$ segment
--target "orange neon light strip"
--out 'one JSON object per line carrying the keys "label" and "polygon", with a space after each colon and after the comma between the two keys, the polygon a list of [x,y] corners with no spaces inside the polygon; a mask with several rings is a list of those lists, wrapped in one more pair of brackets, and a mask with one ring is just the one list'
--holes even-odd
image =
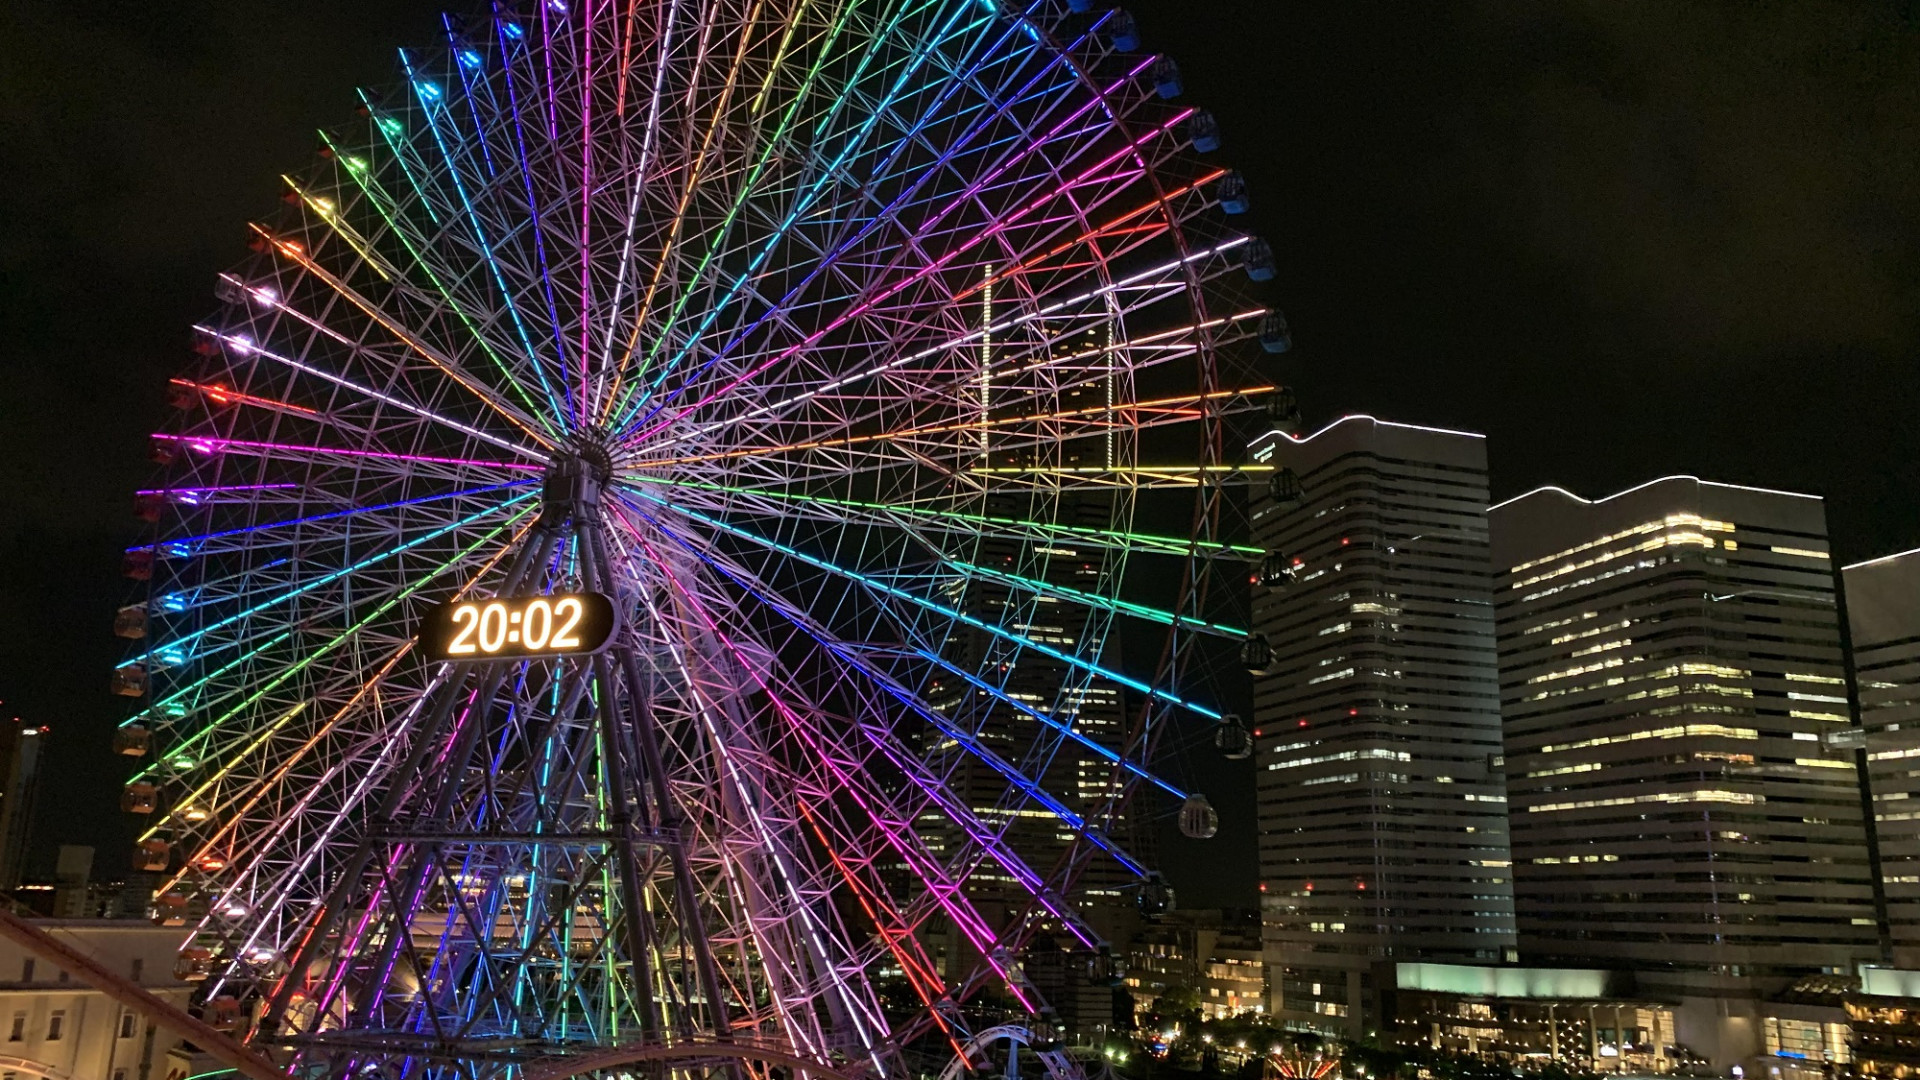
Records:
{"label": "orange neon light strip", "polygon": [[317,410],[276,400],[238,392],[216,384],[202,384],[179,378],[171,378],[169,383],[197,391],[216,404],[240,403],[311,416],[319,416]]}
{"label": "orange neon light strip", "polygon": [[1114,412],[1139,411],[1192,412],[1179,408],[1207,401],[1268,393],[1274,391],[1273,385],[1237,390],[1229,390],[1146,401],[1033,414],[982,422],[978,421],[937,425],[874,434],[676,458],[638,462],[634,467],[664,467],[783,452],[846,447],[868,443],[958,432],[973,432],[1008,426],[1052,420],[1061,420]]}
{"label": "orange neon light strip", "polygon": [[551,449],[554,445],[549,438],[528,425],[489,393],[416,337],[401,327],[355,290],[317,264],[297,242],[278,238],[265,228],[256,223],[249,226],[277,250],[317,277],[424,359],[543,446]]}

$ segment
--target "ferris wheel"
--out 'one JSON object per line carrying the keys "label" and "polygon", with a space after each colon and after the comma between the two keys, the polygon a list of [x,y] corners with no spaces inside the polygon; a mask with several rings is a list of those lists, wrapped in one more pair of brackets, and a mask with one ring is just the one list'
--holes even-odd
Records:
{"label": "ferris wheel", "polygon": [[[1248,636],[1216,619],[1208,589],[1260,554],[1220,539],[1223,492],[1251,467],[1228,460],[1226,420],[1271,392],[1242,361],[1286,346],[1284,320],[1236,291],[1273,273],[1267,246],[1234,227],[1245,184],[1208,158],[1219,136],[1123,13],[1062,0],[554,0],[446,25],[444,41],[402,54],[398,90],[362,93],[359,122],[325,134],[316,164],[286,179],[285,207],[249,228],[253,256],[218,280],[219,311],[195,328],[195,361],[171,386],[178,419],[151,444],[161,476],[136,502],[154,535],[127,553],[127,573],[150,587],[116,624],[132,644],[113,685],[135,705],[115,747],[136,759],[126,808],[145,816],[136,862],[160,880],[156,918],[187,928],[179,973],[200,982],[203,1011],[314,1076],[515,1076],[587,1053],[705,1038],[779,1047],[798,1060],[890,1077],[912,1038],[967,1046],[966,995],[991,982],[1027,1011],[1045,1006],[1016,957],[1040,926],[1088,951],[1103,944],[1070,893],[1089,865],[1146,877],[1115,825],[1142,784],[1194,803],[1150,766],[1160,730],[1225,721],[1187,668],[1198,641]],[[1052,865],[1028,864],[1012,823],[1038,817],[1072,843]],[[985,917],[969,884],[988,876],[1022,898],[1020,918]],[[965,960],[928,954],[934,923],[966,943]],[[1141,500],[1163,488],[1181,509],[1144,521]],[[1117,650],[1125,624],[1148,628],[1156,648]],[[911,1010],[882,1001],[881,974],[910,991]],[[1141,576],[1168,584],[1157,607],[1131,589]]]}

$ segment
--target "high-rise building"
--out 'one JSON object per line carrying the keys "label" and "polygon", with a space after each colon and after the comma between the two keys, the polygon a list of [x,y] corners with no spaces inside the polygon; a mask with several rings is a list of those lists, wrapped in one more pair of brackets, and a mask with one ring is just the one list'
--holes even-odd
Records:
{"label": "high-rise building", "polygon": [[[946,566],[941,598],[976,619],[1024,640],[974,626],[947,639],[948,672],[931,679],[926,698],[952,728],[1012,768],[1003,771],[960,749],[955,734],[927,725],[920,747],[928,764],[975,816],[1122,955],[1136,921],[1132,873],[1103,851],[1088,851],[1091,842],[1047,804],[1050,799],[1110,838],[1133,858],[1150,861],[1151,832],[1115,802],[1123,781],[1111,760],[1075,744],[1064,731],[1116,750],[1124,743],[1127,716],[1121,688],[1048,651],[1116,665],[1120,632],[1109,611],[1088,612],[1058,601],[1061,589],[1097,594],[1109,589],[1118,566],[1104,544],[1066,539],[1116,527],[1115,502],[1099,492],[1037,493],[1030,497],[993,496],[982,502],[981,513],[1066,526],[1060,538],[1042,547],[987,540],[965,556],[978,566],[957,576]],[[1114,1022],[1114,988],[1090,975],[1085,952],[1063,952],[1029,891],[989,858],[965,877],[964,892],[995,931],[1037,930],[1025,963],[1062,1025],[1077,1035],[1100,1035]],[[1006,370],[996,367],[990,336],[978,352],[978,468],[1047,471],[1115,466],[1115,434],[1099,439],[1036,440],[996,435],[992,422],[1032,408]],[[935,961],[948,979],[964,979],[981,960],[974,945],[944,919],[934,918],[924,938]],[[917,823],[924,841],[935,855],[953,860],[975,850],[966,832],[942,816]],[[1115,392],[1111,376],[1061,391],[1061,400],[1081,409],[1111,406]],[[1113,347],[1112,326],[1054,341],[1056,356]],[[979,326],[993,324],[991,274],[980,294]],[[1005,678],[995,687],[957,673],[1001,671]]]}
{"label": "high-rise building", "polygon": [[[957,671],[1004,669],[1006,682],[994,692],[955,676],[938,678],[929,699],[961,731],[1033,782],[1038,791],[1027,790],[973,754],[962,753],[952,736],[929,730],[928,761],[972,812],[1038,875],[1057,884],[1068,850],[1088,843],[1037,797],[1041,793],[1097,825],[1105,820],[1118,778],[1111,762],[1068,741],[1051,722],[1110,747],[1122,743],[1126,721],[1120,689],[1035,650],[1015,647],[999,636],[975,629],[949,640]],[[1063,652],[1084,652],[1083,640],[1104,630],[1080,611],[1071,613],[1003,580],[981,578],[966,582],[953,598],[963,610]],[[1108,854],[1095,850],[1084,861],[1063,897],[1093,929],[1123,953],[1138,915],[1128,890],[1133,877]],[[1009,575],[1093,592],[1104,569],[1102,553],[1058,544],[1047,548],[1033,565],[1018,565],[1014,549],[983,545],[977,558]],[[1042,990],[1063,1023],[1076,1033],[1095,1034],[1113,1021],[1112,988],[1090,979],[1083,952],[1073,959],[1077,976]],[[964,886],[969,899],[994,929],[1002,932],[1037,914],[1030,892],[990,859],[968,876]],[[963,937],[945,925],[928,943],[949,978],[963,978],[980,957]],[[923,834],[934,851],[949,858],[968,843],[965,834],[943,818],[922,823]],[[1108,526],[1104,506],[1085,501],[1062,506],[1062,522],[1094,528]],[[1106,827],[1129,855],[1140,854],[1124,812]],[[1057,948],[1050,935],[1038,944],[1041,965],[1058,963]]]}
{"label": "high-rise building", "polygon": [[1263,927],[1273,1013],[1282,1023],[1357,1034],[1375,1028],[1398,961],[1497,962],[1509,958],[1514,941],[1486,510],[1488,494],[1484,439],[1475,435],[1352,416],[1303,439],[1275,431],[1252,444],[1253,461],[1276,469],[1251,506],[1253,542],[1269,551],[1253,601],[1253,627],[1272,653],[1267,671],[1255,679],[1256,783]]}
{"label": "high-rise building", "polygon": [[1877,829],[1878,846],[1894,963],[1902,969],[1920,968],[1920,549],[1846,566],[1843,573]]}
{"label": "high-rise building", "polygon": [[17,717],[0,725],[0,891],[13,891],[20,886],[33,829],[41,759],[48,728],[27,726]]}
{"label": "high-rise building", "polygon": [[1681,1030],[1682,1041],[1719,1062],[1743,1057],[1755,1021],[1729,1002],[1771,993],[1808,974],[1852,972],[1852,963],[1877,956],[1877,931],[1823,506],[1817,497],[1670,476],[1594,502],[1552,487],[1492,507],[1510,821],[1521,953],[1528,962],[1634,969],[1642,992],[1719,1002],[1715,1030]]}

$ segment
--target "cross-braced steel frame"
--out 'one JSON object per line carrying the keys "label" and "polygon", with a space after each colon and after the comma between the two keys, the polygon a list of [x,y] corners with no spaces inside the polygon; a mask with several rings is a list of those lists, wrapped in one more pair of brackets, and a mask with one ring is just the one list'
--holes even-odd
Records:
{"label": "cross-braced steel frame", "polygon": [[[1226,487],[1266,469],[1228,454],[1228,421],[1273,388],[1242,362],[1271,311],[1237,291],[1242,272],[1270,273],[1270,253],[1225,216],[1210,120],[1178,99],[1178,72],[1134,43],[1121,15],[1057,0],[558,0],[448,23],[437,48],[401,54],[399,89],[363,93],[360,123],[325,134],[319,161],[287,182],[286,208],[248,231],[255,256],[219,280],[220,310],[196,329],[196,360],[171,388],[179,417],[153,441],[162,473],[138,504],[155,533],[128,553],[128,572],[151,587],[121,620],[134,645],[114,684],[135,703],[120,746],[139,757],[128,806],[148,815],[139,858],[160,873],[159,917],[193,927],[181,964],[207,1009],[327,1070],[383,1060],[410,1076],[476,1076],[591,1047],[690,1037],[783,1040],[805,1059],[893,1074],[903,1043],[967,1046],[969,997],[996,984],[1018,1011],[1045,1007],[1018,960],[1034,933],[1098,950],[1076,883],[1092,860],[1137,877],[1121,826],[1138,788],[1188,795],[1153,768],[1153,748],[1171,726],[1220,720],[1193,659],[1246,637],[1210,583],[1259,554],[1222,535]],[[599,658],[454,665],[422,662],[413,635],[437,602],[591,587],[614,597],[624,625],[616,648]],[[1121,622],[1151,629],[1157,649],[1118,655]]]}

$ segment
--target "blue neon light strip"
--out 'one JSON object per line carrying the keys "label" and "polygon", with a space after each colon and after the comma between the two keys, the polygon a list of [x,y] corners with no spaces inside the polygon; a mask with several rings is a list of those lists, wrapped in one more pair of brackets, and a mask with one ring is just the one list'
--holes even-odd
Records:
{"label": "blue neon light strip", "polygon": [[1081,657],[1063,652],[951,607],[916,595],[860,573],[842,568],[772,540],[644,492],[634,491],[633,495],[776,551],[816,568],[859,582],[874,590],[916,605],[1122,685],[1160,701],[1175,705],[1214,721],[1225,719],[1220,712],[1157,688]]}

